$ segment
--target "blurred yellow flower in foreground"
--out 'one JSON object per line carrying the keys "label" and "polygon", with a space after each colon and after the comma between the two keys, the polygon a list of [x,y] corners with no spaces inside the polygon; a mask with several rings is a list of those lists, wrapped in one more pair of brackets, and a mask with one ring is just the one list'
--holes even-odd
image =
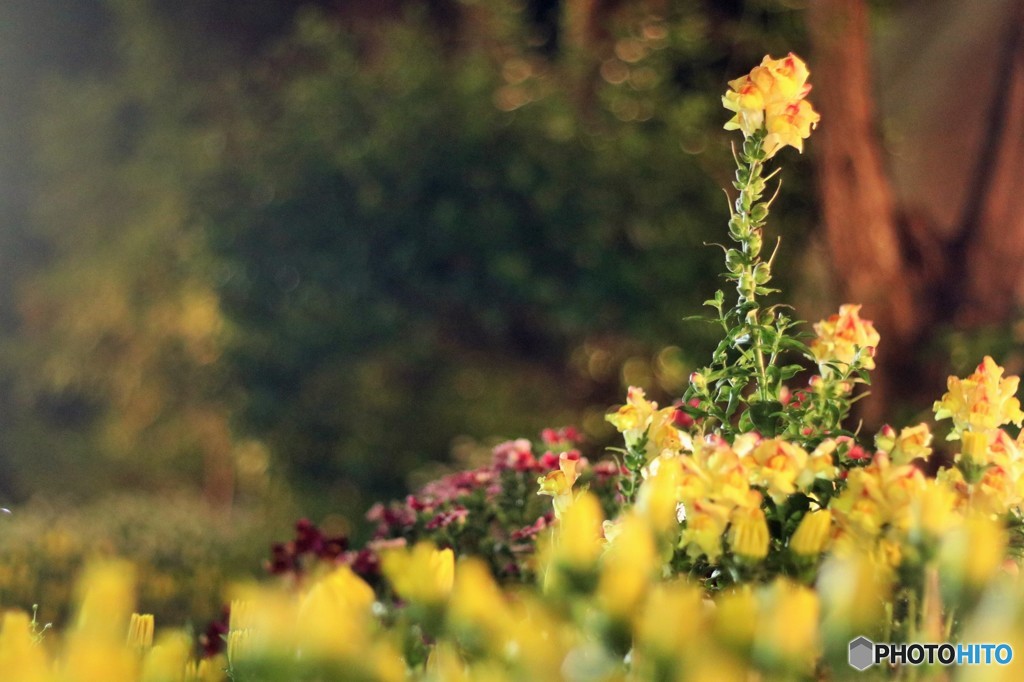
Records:
{"label": "blurred yellow flower in foreground", "polygon": [[831,538],[832,524],[831,512],[827,508],[806,513],[791,538],[789,544],[790,549],[795,553],[802,556],[813,556],[825,551]]}
{"label": "blurred yellow flower in foreground", "polygon": [[769,549],[770,537],[766,519],[763,511],[759,506],[751,508],[738,507],[733,513],[729,541],[731,549],[736,555],[747,559],[756,560],[763,559],[767,554]]}
{"label": "blurred yellow flower in foreground", "polygon": [[36,645],[32,636],[30,618],[25,612],[13,611],[4,614],[0,631],[0,668],[9,679],[20,680],[45,680],[50,679],[48,672],[49,665],[43,648]]}
{"label": "blurred yellow flower in foreground", "polygon": [[395,549],[384,554],[382,558],[382,570],[396,591],[403,599],[428,605],[438,604],[448,597],[452,589],[454,577],[454,552],[449,548],[438,550],[431,542],[420,542],[411,549]]}
{"label": "blurred yellow flower in foreground", "polygon": [[639,606],[657,576],[660,565],[658,554],[649,526],[641,517],[630,513],[621,523],[621,528],[605,554],[602,572],[597,593],[599,601],[607,612],[620,619],[628,619]]}

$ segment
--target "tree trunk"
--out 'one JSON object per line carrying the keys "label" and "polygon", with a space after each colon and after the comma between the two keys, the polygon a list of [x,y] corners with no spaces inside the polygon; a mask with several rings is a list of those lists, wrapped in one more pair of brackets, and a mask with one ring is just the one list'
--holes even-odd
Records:
{"label": "tree trunk", "polygon": [[953,20],[962,22],[961,46],[941,46],[942,35],[917,27],[913,50],[906,50],[900,66],[914,75],[906,76],[894,68],[889,77],[899,85],[892,99],[894,111],[908,111],[897,156],[886,157],[878,125],[869,38],[869,18],[865,0],[814,0],[808,11],[815,88],[811,98],[822,114],[821,128],[811,143],[818,156],[818,178],[823,220],[839,290],[846,301],[864,304],[863,316],[874,320],[882,338],[871,393],[859,412],[869,428],[879,426],[894,402],[907,401],[920,409],[942,393],[948,352],[926,353],[941,331],[951,327],[965,332],[1008,322],[1021,305],[1019,293],[1024,272],[1024,197],[1015,187],[1024,173],[1024,90],[1024,0],[998,0],[987,16],[966,14],[954,3],[920,3],[908,9],[903,23],[930,21],[948,31]]}
{"label": "tree trunk", "polygon": [[885,404],[898,387],[895,370],[918,329],[924,326],[924,310],[915,304],[914,278],[908,270],[897,223],[895,197],[884,167],[882,149],[877,131],[868,41],[868,12],[862,0],[816,0],[807,11],[814,53],[815,88],[812,98],[823,118],[812,143],[818,156],[818,179],[824,225],[840,292],[845,300],[864,304],[863,315],[873,320],[882,337],[870,400],[863,403],[862,415],[870,425],[880,421]]}

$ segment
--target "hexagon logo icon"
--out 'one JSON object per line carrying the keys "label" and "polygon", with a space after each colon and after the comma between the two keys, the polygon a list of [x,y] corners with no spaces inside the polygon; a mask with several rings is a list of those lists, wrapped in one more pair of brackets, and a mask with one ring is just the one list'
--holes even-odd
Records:
{"label": "hexagon logo icon", "polygon": [[863,671],[874,664],[874,643],[862,635],[849,643],[849,652],[848,659],[849,665],[859,671]]}

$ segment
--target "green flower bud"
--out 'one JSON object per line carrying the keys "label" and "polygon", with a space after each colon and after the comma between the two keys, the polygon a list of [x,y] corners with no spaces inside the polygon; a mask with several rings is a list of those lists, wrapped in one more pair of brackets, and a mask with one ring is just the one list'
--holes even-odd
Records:
{"label": "green flower bud", "polygon": [[750,233],[746,240],[747,251],[749,258],[755,258],[760,252],[762,248],[763,242],[760,231],[755,230]]}
{"label": "green flower bud", "polygon": [[742,271],[745,264],[745,259],[742,253],[736,249],[729,249],[726,253],[726,266],[729,272],[736,274]]}
{"label": "green flower bud", "polygon": [[768,212],[768,205],[764,202],[760,202],[752,207],[750,214],[751,221],[755,223],[762,223],[767,218]]}
{"label": "green flower bud", "polygon": [[730,234],[736,241],[743,241],[749,234],[749,229],[746,221],[741,215],[737,214],[730,219],[728,225]]}

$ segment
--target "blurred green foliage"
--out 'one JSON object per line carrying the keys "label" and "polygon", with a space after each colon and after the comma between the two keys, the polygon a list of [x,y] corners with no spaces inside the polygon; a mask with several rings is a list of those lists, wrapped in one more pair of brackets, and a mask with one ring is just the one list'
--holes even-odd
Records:
{"label": "blurred green foliage", "polygon": [[191,624],[200,632],[210,620],[221,617],[220,606],[226,602],[228,586],[241,580],[261,576],[261,563],[268,553],[268,537],[285,532],[287,525],[279,526],[269,521],[266,512],[239,507],[230,518],[210,508],[196,495],[177,495],[156,509],[148,497],[120,494],[83,506],[69,507],[37,501],[0,517],[0,605],[28,610],[38,603],[40,622],[65,622],[73,595],[71,591],[85,561],[99,557],[129,557],[136,567],[139,587],[139,608],[167,624]]}
{"label": "blurred green foliage", "polygon": [[[720,85],[770,51],[800,50],[802,14],[781,3],[671,3],[660,14],[628,2],[601,41],[572,43],[567,11],[557,3],[448,2],[449,14],[417,11],[415,2],[368,21],[344,10],[302,10],[288,35],[269,39],[264,22],[233,49],[187,11],[161,3],[109,1],[104,35],[113,36],[100,68],[49,79],[40,94],[33,141],[37,177],[24,245],[36,256],[16,284],[16,325],[3,344],[4,426],[0,436],[9,495],[54,491],[71,477],[82,496],[125,484],[152,490],[187,483],[203,486],[212,501],[265,493],[284,477],[301,495],[308,512],[361,512],[377,497],[396,494],[423,460],[446,458],[454,436],[531,435],[541,427],[576,421],[598,442],[607,435],[601,415],[628,383],[642,384],[664,400],[678,394],[692,365],[706,357],[711,330],[683,323],[715,287],[716,241],[728,216],[723,195],[730,167],[719,100]],[[809,223],[809,207],[791,202],[775,211],[793,246]],[[779,257],[780,280],[794,270],[792,246]],[[786,184],[803,184],[806,168],[790,163]]]}

